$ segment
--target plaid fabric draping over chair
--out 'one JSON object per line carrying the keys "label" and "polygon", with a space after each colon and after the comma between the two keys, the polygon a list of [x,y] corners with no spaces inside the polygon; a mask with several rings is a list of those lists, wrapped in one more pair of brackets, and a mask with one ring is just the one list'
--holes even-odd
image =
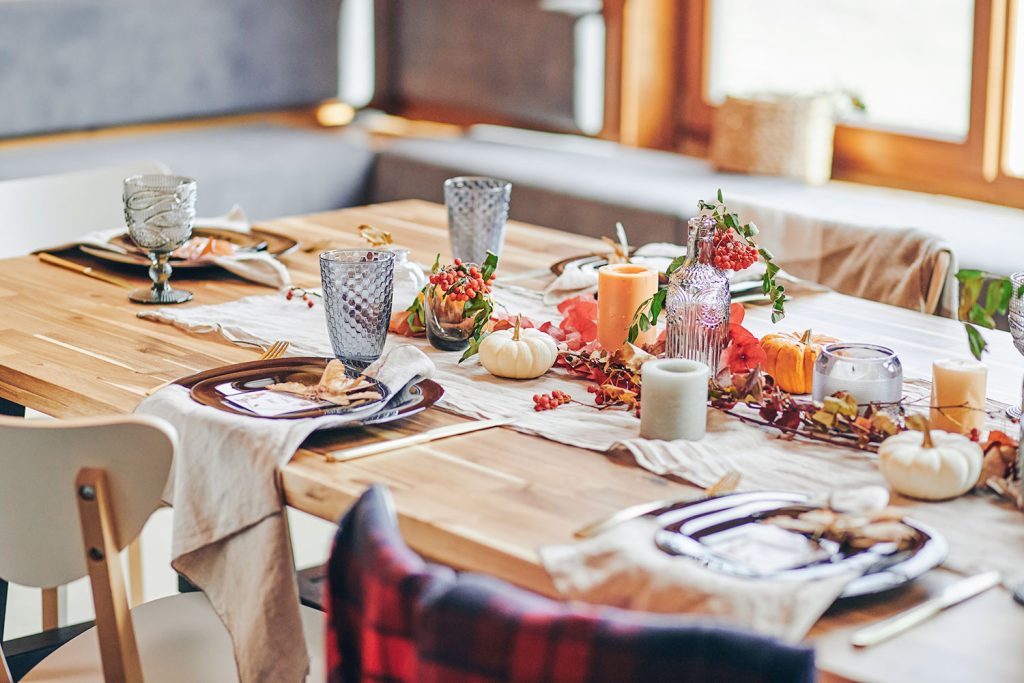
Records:
{"label": "plaid fabric draping over chair", "polygon": [[428,565],[406,547],[398,532],[386,490],[376,486],[363,495],[342,521],[330,565],[328,663],[332,683],[380,682],[495,683],[586,683],[715,681],[729,683],[809,683],[815,679],[813,650],[786,646],[763,637],[699,625],[671,617],[561,603],[519,589],[490,577],[468,574],[456,576],[449,570]]}

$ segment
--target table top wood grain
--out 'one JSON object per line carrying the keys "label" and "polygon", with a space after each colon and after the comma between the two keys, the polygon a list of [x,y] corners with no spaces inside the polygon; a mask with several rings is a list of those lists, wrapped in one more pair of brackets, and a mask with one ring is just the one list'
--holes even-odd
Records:
{"label": "table top wood grain", "polygon": [[[334,522],[370,483],[384,483],[394,492],[403,533],[413,548],[433,559],[463,569],[485,572],[552,596],[555,591],[536,557],[538,545],[571,542],[574,528],[626,505],[695,491],[690,485],[658,476],[601,454],[502,429],[465,435],[347,463],[328,463],[322,454],[351,446],[465,420],[435,409],[400,423],[372,429],[314,435],[280,472],[288,504]],[[38,262],[33,256],[0,261],[0,396],[56,417],[130,412],[149,391],[165,381],[224,364],[256,359],[258,350],[230,344],[216,335],[190,335],[173,327],[139,319],[123,288]],[[1002,588],[986,593],[885,644],[857,652],[847,642],[854,629],[923,601],[959,576],[940,569],[903,589],[834,606],[810,633],[824,680],[905,681],[1018,681],[1024,674],[1024,652],[1017,646],[1024,629],[1024,612]],[[966,337],[956,322],[828,292],[790,301],[784,329],[812,328],[839,338],[883,343],[898,350],[908,376],[928,377],[934,358],[965,355]],[[412,249],[412,259],[425,263],[449,252],[444,207],[413,200],[268,221],[259,226],[299,239],[301,248],[283,258],[298,285],[319,286],[317,251],[364,244],[355,229],[365,223],[393,232],[397,244]],[[516,284],[539,287],[550,279],[536,272],[559,259],[601,248],[601,242],[567,233],[510,222],[499,277],[520,277]],[[989,357],[989,397],[1008,403],[1019,400],[1023,364],[1005,332],[987,332],[993,350]],[[172,282],[195,293],[194,305],[218,303],[271,291],[214,270],[176,274]],[[61,255],[142,284],[147,280],[144,271],[102,263],[69,251]],[[758,334],[768,330],[768,309],[750,306],[745,324]]]}

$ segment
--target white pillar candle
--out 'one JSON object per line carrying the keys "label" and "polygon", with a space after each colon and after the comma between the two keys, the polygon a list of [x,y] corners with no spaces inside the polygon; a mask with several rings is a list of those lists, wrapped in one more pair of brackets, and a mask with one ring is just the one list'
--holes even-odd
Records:
{"label": "white pillar candle", "polygon": [[987,377],[987,367],[982,363],[972,359],[942,359],[933,362],[933,379],[931,397],[930,423],[932,428],[957,433],[969,434],[972,429],[983,430],[985,422],[984,412]]}
{"label": "white pillar candle", "polygon": [[706,432],[709,369],[706,364],[686,359],[670,358],[646,361],[641,368],[642,401],[640,434],[643,438],[665,440],[700,440]]}

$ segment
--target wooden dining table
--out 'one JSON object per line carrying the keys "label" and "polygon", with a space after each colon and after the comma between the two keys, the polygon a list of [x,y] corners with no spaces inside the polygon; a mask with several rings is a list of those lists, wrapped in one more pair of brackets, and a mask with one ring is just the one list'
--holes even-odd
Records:
{"label": "wooden dining table", "polygon": [[[440,408],[382,427],[319,433],[311,437],[279,473],[287,505],[334,522],[371,483],[385,483],[394,494],[401,530],[411,547],[431,559],[460,569],[483,572],[553,597],[558,595],[538,559],[538,546],[572,542],[574,529],[632,503],[685,495],[697,490],[683,481],[656,476],[629,462],[503,428],[468,434],[349,462],[330,462],[325,453],[466,420]],[[253,360],[259,350],[232,344],[217,334],[198,335],[136,317],[141,308],[128,302],[127,289],[26,257],[0,260],[0,394],[7,407],[20,405],[57,417],[128,413],[154,388],[169,380],[230,363]],[[961,576],[940,568],[903,587],[881,595],[841,601],[832,607],[809,634],[823,680],[884,681],[1024,681],[1024,653],[1018,644],[1024,629],[1024,610],[1003,587],[993,589],[886,643],[859,651],[848,644],[851,631],[925,601]],[[959,322],[829,292],[794,297],[787,306],[786,329],[812,328],[846,340],[869,340],[897,350],[908,376],[929,376],[932,359],[964,354],[967,341]],[[365,223],[392,232],[396,244],[411,249],[413,260],[426,264],[449,253],[444,207],[412,200],[262,222],[258,227],[298,239],[299,248],[282,257],[298,286],[319,286],[318,253],[326,249],[365,245],[356,228]],[[603,248],[597,240],[512,221],[508,226],[498,279],[538,289],[552,280],[546,268],[559,259]],[[270,291],[214,269],[175,272],[172,282],[195,293],[192,305],[215,304]],[[1020,400],[1023,362],[1004,332],[989,332],[989,397],[1007,403]],[[145,272],[67,251],[59,255],[142,286],[147,280]],[[745,324],[756,332],[768,324],[769,309],[751,305]]]}

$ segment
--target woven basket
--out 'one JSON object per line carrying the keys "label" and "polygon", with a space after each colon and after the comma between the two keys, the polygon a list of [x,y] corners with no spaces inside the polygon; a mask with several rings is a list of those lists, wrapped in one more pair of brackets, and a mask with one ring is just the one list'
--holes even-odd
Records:
{"label": "woven basket", "polygon": [[724,171],[793,177],[815,185],[826,182],[831,176],[834,130],[834,112],[832,100],[826,97],[764,97],[745,99],[728,97],[715,111],[712,128],[710,157],[716,168]]}

